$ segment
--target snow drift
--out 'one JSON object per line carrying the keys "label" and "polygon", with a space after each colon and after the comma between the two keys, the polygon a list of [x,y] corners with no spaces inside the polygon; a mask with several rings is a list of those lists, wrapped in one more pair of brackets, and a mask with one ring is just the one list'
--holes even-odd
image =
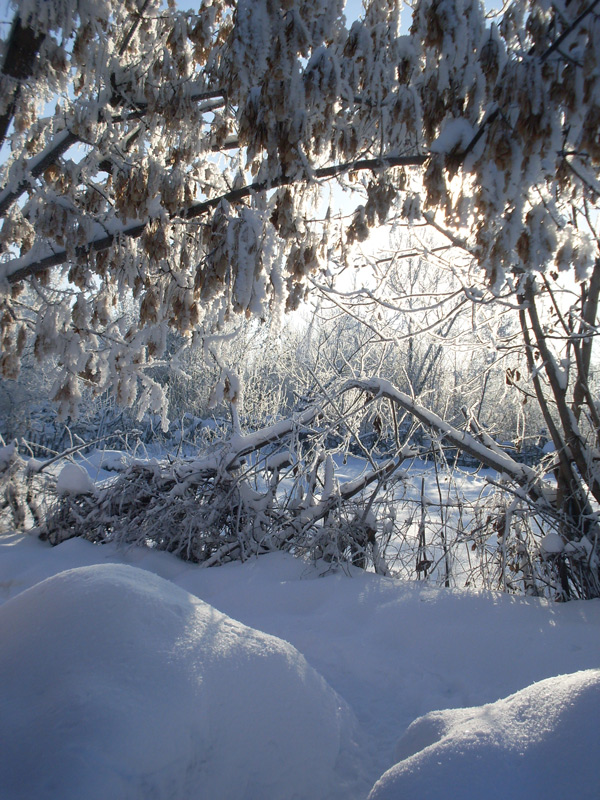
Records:
{"label": "snow drift", "polygon": [[129,566],[98,565],[64,571],[15,596],[0,608],[0,740],[0,794],[13,800],[107,800],[162,800],[233,800],[349,797],[354,750],[355,722],[350,710],[296,649],[284,641],[240,624],[162,578]]}
{"label": "snow drift", "polygon": [[401,761],[385,773],[372,790],[368,800],[430,800],[437,798],[468,800],[491,800],[575,797],[579,800],[597,800],[600,783],[600,745],[598,741],[598,721],[600,717],[600,670],[594,669],[551,678],[532,685],[504,699],[479,707],[431,712],[412,723],[398,744],[397,756]]}

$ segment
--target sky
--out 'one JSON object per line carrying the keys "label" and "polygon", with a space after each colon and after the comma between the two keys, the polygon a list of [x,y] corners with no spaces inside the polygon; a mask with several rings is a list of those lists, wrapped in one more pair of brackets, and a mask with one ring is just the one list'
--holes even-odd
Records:
{"label": "sky", "polygon": [[[346,0],[345,12],[348,22],[353,21],[361,15],[363,10],[362,0]],[[411,22],[412,10],[408,3],[404,2],[401,27],[401,33],[407,33]],[[499,0],[484,0],[484,6],[489,10],[502,8],[503,3]]]}
{"label": "sky", "polygon": [[[358,18],[363,12],[363,5],[362,0],[346,0],[345,12],[348,23]],[[401,28],[402,33],[406,33],[410,24],[411,16],[411,10],[405,2],[403,5],[403,18]]]}

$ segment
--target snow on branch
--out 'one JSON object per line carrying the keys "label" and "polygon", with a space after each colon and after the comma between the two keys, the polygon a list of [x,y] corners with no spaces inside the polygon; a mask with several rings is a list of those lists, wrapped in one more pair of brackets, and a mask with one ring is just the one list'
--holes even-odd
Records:
{"label": "snow on branch", "polygon": [[508,455],[486,445],[479,441],[472,435],[456,428],[429,410],[419,404],[411,397],[395,388],[389,381],[379,378],[352,380],[344,384],[343,391],[358,389],[371,395],[373,400],[384,397],[390,400],[409,413],[451,445],[474,458],[482,464],[495,470],[524,486],[538,498],[543,497],[544,493],[538,472],[529,466],[517,462]]}
{"label": "snow on branch", "polygon": [[[42,151],[30,159],[20,170],[23,177],[16,182],[11,174],[11,179],[0,192],[0,216],[4,216],[9,209],[31,186],[32,179],[40,178],[49,167],[58,163],[61,157],[74,145],[80,143],[90,146],[79,134],[65,128],[57,133]],[[200,111],[207,112],[213,111],[224,104],[224,91],[214,91],[190,92],[189,101],[194,102],[218,99],[217,103],[204,104]],[[137,101],[135,110],[119,115],[113,115],[110,121],[114,124],[135,119],[142,119],[147,112],[148,102]],[[103,110],[99,114],[99,123],[103,118]]]}
{"label": "snow on branch", "polygon": [[[417,155],[413,156],[389,156],[372,159],[363,159],[353,162],[333,165],[313,170],[309,177],[303,176],[289,177],[284,175],[265,181],[256,182],[230,191],[216,197],[191,205],[178,216],[183,220],[190,220],[201,216],[214,209],[224,202],[235,204],[258,193],[263,193],[281,187],[312,180],[324,180],[344,174],[350,174],[365,170],[374,170],[396,166],[420,166],[427,160],[426,156]],[[64,249],[50,252],[40,257],[35,249],[25,256],[5,262],[0,267],[0,277],[12,284],[64,263],[73,257]],[[119,237],[136,238],[142,235],[148,223],[144,222],[132,225],[116,226],[114,232],[105,233],[75,248],[75,258],[81,258],[92,252],[96,252],[108,249]],[[69,141],[69,136],[65,134],[65,141]]]}
{"label": "snow on branch", "polygon": [[[63,414],[75,413],[84,385],[99,393],[112,387],[120,404],[151,397],[152,411],[164,405],[164,396],[148,374],[164,355],[167,332],[198,339],[236,313],[263,320],[297,308],[333,262],[349,267],[356,245],[392,218],[428,223],[467,255],[496,299],[514,291],[521,275],[570,271],[578,282],[589,280],[599,248],[593,209],[600,158],[597,111],[600,86],[596,0],[559,10],[530,4],[519,17],[509,5],[498,19],[488,18],[479,0],[419,0],[408,35],[400,35],[398,6],[369,2],[362,17],[347,29],[341,0],[324,5],[316,0],[286,2],[202,0],[196,12],[164,7],[158,0],[130,3],[56,4],[27,1],[18,7],[38,37],[17,77],[6,59],[2,78],[13,126],[0,192],[2,374],[13,378],[30,346],[38,358],[57,358],[61,377],[52,393]],[[325,181],[350,177],[361,197],[350,222],[337,213]],[[28,278],[36,295],[32,311],[24,300]],[[126,326],[121,303],[132,303],[133,324]],[[69,147],[85,144],[85,156],[69,158]],[[57,100],[55,115],[44,119],[50,97]],[[59,278],[50,271],[64,265]]]}

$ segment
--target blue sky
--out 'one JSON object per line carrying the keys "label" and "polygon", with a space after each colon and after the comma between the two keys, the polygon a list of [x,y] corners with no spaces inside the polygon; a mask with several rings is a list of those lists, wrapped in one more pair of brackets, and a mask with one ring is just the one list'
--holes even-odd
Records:
{"label": "blue sky", "polygon": [[[362,0],[346,0],[345,12],[348,23],[359,17],[363,12]],[[409,28],[412,16],[412,10],[406,2],[403,2],[403,12],[401,29],[402,33],[407,33]],[[487,10],[502,8],[502,0],[484,0],[484,5]]]}
{"label": "blue sky", "polygon": [[[363,9],[362,0],[346,0],[345,12],[348,23],[349,23],[362,15]],[[407,32],[411,19],[411,10],[406,3],[402,3],[404,9],[403,13],[402,28],[403,33]]]}

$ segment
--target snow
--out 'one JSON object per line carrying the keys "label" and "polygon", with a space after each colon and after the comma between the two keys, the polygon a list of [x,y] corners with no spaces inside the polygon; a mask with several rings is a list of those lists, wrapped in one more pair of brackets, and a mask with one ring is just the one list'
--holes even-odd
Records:
{"label": "snow", "polygon": [[600,781],[600,761],[598,757],[598,720],[600,712],[600,668],[559,676],[537,683],[494,703],[474,708],[433,712],[415,721],[408,729],[397,748],[402,760],[378,781],[369,796],[369,800],[396,800],[404,797],[421,800],[439,796],[440,787],[447,787],[444,796],[453,798],[478,797],[493,800],[559,797],[576,797],[580,800],[596,800]]}
{"label": "snow", "polygon": [[0,471],[7,469],[17,452],[15,443],[11,443],[10,445],[0,446]]}
{"label": "snow", "polygon": [[108,472],[121,472],[132,463],[133,459],[130,454],[118,450],[104,449],[95,449],[86,456],[84,464],[92,474],[99,474],[101,470]]}
{"label": "snow", "polygon": [[279,470],[289,465],[293,462],[293,457],[290,452],[286,450],[282,450],[271,455],[266,459],[266,469],[272,471]]}
{"label": "snow", "polygon": [[449,119],[443,126],[441,133],[432,143],[430,149],[432,153],[449,153],[455,150],[463,151],[473,138],[476,132],[472,125],[465,118]]}
{"label": "snow", "polygon": [[344,797],[344,784],[352,762],[354,718],[345,704],[294,648],[282,640],[248,628],[159,577],[130,566],[100,565],[64,571],[8,601],[0,611],[0,637],[11,645],[0,653],[0,694],[2,701],[3,748],[0,754],[0,783],[11,798],[63,799],[148,798],[307,798]]}
{"label": "snow", "polygon": [[564,549],[564,543],[559,534],[551,531],[542,537],[540,544],[541,548],[545,553],[552,554],[561,553]]}
{"label": "snow", "polygon": [[62,469],[58,475],[56,489],[58,495],[74,495],[91,494],[94,490],[94,485],[87,471],[79,464],[67,463]]}
{"label": "snow", "polygon": [[594,797],[600,778],[597,736],[600,636],[600,601],[554,604],[538,599],[487,593],[469,593],[405,583],[349,567],[347,572],[278,553],[209,570],[185,563],[167,553],[137,548],[122,550],[73,538],[53,548],[31,536],[5,535],[0,538],[0,739],[0,785],[9,798],[168,798],[172,800],[269,797],[288,800],[389,798],[537,798]]}

